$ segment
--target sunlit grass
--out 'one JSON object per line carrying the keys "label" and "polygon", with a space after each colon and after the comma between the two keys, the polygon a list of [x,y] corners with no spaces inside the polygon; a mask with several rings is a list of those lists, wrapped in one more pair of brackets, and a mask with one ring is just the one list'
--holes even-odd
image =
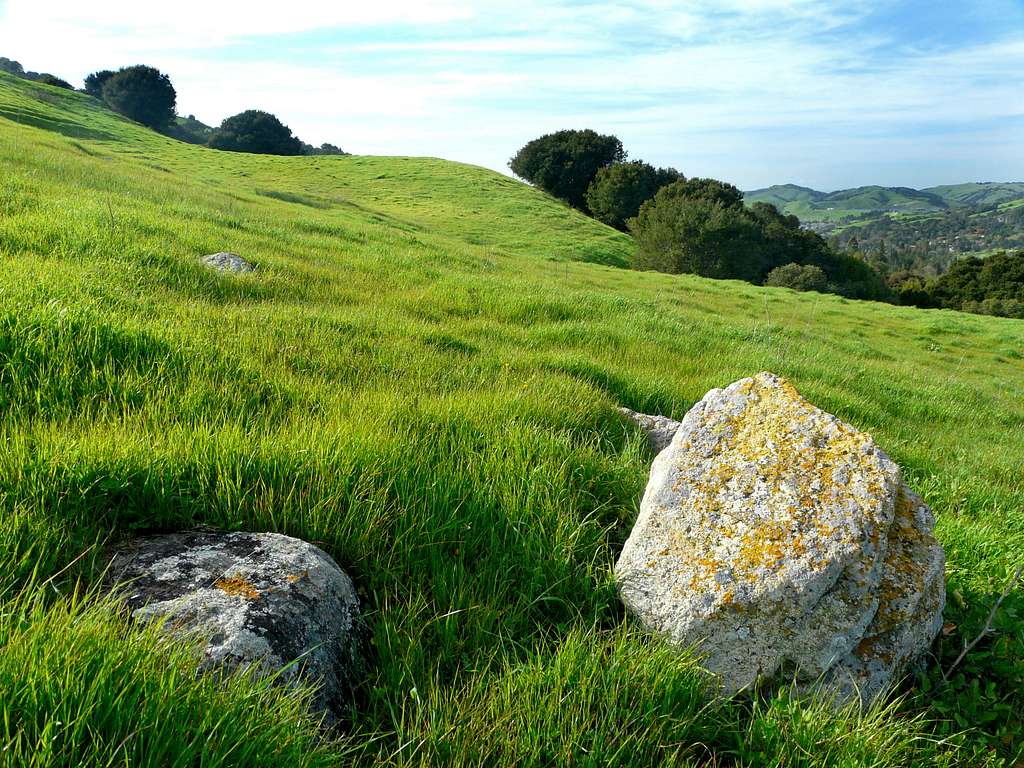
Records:
{"label": "sunlit grass", "polygon": [[[103,564],[102,544],[137,531],[170,530],[199,523],[287,533],[315,541],[333,555],[359,586],[373,639],[372,670],[345,736],[307,760],[420,764],[924,765],[940,759],[971,765],[1019,756],[1024,713],[1021,597],[1008,598],[993,639],[979,647],[950,685],[935,693],[936,661],[898,707],[861,717],[779,697],[707,707],[694,663],[632,629],[615,595],[610,569],[634,519],[650,460],[642,438],[620,421],[615,405],[679,416],[708,389],[767,368],[787,377],[813,402],[872,433],[936,510],[949,561],[951,633],[936,648],[946,665],[983,623],[990,602],[1024,549],[1024,326],[1018,321],[899,307],[614,268],[628,257],[630,240],[497,173],[435,160],[348,157],[276,158],[219,153],[174,142],[127,123],[80,96],[0,76],[0,585],[9,643],[0,642],[0,668],[20,672],[2,684],[37,692],[73,679],[75,723],[103,737],[36,764],[75,764],[69,755],[126,762],[116,746],[140,724],[187,754],[211,723],[193,713],[215,699],[234,716],[219,723],[206,760],[231,764],[233,743],[288,752],[316,742],[316,723],[295,724],[296,702],[243,679],[222,690],[197,680],[181,699],[139,709],[138,697],[165,690],[162,657],[182,676],[187,652],[130,630],[106,610],[68,601],[70,579],[91,581]],[[53,733],[45,697],[29,719],[0,691],[0,720],[21,761]],[[233,250],[259,265],[251,276],[223,276],[200,268],[199,255]],[[293,726],[294,735],[254,739],[262,707]],[[107,644],[118,665],[93,678]],[[35,585],[60,572],[38,604]]]}

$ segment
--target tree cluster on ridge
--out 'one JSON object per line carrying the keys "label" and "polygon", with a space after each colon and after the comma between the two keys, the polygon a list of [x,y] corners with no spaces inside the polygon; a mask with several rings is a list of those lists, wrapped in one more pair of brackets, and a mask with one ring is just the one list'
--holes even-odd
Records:
{"label": "tree cluster on ridge", "polygon": [[1022,317],[1024,311],[1024,253],[999,255],[986,260],[962,259],[940,277],[893,270],[884,255],[884,244],[879,253],[868,255],[859,250],[854,240],[846,249],[803,227],[796,216],[783,214],[771,203],[757,202],[748,207],[739,188],[712,178],[687,178],[674,168],[657,168],[643,161],[630,161],[620,139],[589,130],[563,130],[529,141],[508,163],[515,174],[584,213],[633,236],[637,245],[632,267],[671,273],[688,273],[720,279],[740,279],[759,284],[834,293],[849,297]]}

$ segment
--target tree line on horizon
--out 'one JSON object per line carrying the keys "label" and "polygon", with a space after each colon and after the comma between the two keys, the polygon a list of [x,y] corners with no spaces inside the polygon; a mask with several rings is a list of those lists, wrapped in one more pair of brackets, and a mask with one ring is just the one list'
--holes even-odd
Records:
{"label": "tree line on horizon", "polygon": [[202,143],[217,150],[276,155],[347,154],[334,145],[324,144],[317,148],[304,143],[276,116],[266,111],[250,109],[224,119],[218,128],[209,129],[191,115],[180,123],[176,113],[176,93],[168,75],[146,65],[135,65],[116,70],[102,70],[92,73],[85,78],[84,91],[124,115],[154,129],[194,143]]}
{"label": "tree line on horizon", "polygon": [[0,71],[6,72],[15,76],[53,86],[74,90],[73,86],[65,80],[47,72],[42,73],[25,70],[20,63],[9,58],[0,56]]}
{"label": "tree line on horizon", "polygon": [[687,178],[674,168],[657,168],[640,160],[629,161],[619,138],[589,130],[561,130],[527,142],[508,162],[513,173],[578,210],[633,236],[636,246],[631,266],[637,269],[690,274],[722,279],[741,279],[755,284],[834,293],[851,298],[1024,318],[1024,252],[996,254],[984,260],[974,258],[955,260],[946,272],[936,277],[891,270],[885,260],[869,257],[857,248],[845,249],[802,227],[798,217],[781,213],[775,206],[764,202],[745,205],[742,192],[732,184],[709,178]]}
{"label": "tree line on horizon", "polygon": [[[93,72],[85,78],[82,91],[104,103],[113,110],[139,123],[177,139],[227,151],[281,155],[300,155],[347,154],[334,144],[325,143],[317,147],[302,142],[276,115],[260,110],[250,109],[224,119],[218,128],[211,128],[198,121],[193,114],[181,119],[176,112],[177,93],[168,75],[153,67],[141,64],[123,67],[117,70],[101,70]],[[26,71],[19,62],[0,56],[0,69],[16,76],[54,86],[75,90],[70,83],[51,74]]]}

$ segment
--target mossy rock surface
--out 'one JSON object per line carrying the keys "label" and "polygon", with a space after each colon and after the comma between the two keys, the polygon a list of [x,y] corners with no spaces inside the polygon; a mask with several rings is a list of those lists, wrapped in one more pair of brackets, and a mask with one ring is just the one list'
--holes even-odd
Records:
{"label": "mossy rock surface", "polygon": [[276,675],[281,682],[309,684],[318,688],[313,704],[333,723],[349,711],[353,690],[363,672],[358,600],[352,581],[325,552],[310,543],[275,533],[224,532],[205,528],[172,534],[141,537],[115,550],[109,579],[136,620],[147,622],[160,619],[170,633],[196,635],[201,646],[200,671],[253,667],[258,673]]}

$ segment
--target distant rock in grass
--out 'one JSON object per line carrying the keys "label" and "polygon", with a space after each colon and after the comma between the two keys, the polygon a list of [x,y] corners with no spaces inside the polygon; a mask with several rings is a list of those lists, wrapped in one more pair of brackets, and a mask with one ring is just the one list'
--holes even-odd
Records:
{"label": "distant rock in grass", "polygon": [[651,450],[655,453],[659,453],[670,444],[681,423],[663,416],[645,415],[621,406],[618,410],[646,433]]}
{"label": "distant rock in grass", "polygon": [[351,580],[324,551],[301,540],[273,533],[232,533],[199,529],[185,532],[139,538],[115,550],[108,578],[110,587],[116,586],[135,620],[166,619],[165,627],[172,632],[198,635],[202,645],[201,671],[235,667],[256,668],[261,675],[279,673],[282,683],[301,682],[319,685],[314,705],[326,715],[325,721],[332,725],[350,708],[353,690],[363,671],[360,643],[359,603]]}
{"label": "distant rock in grass", "polygon": [[639,517],[615,567],[620,593],[628,609],[648,628],[683,646],[696,645],[726,696],[770,678],[796,679],[801,688],[820,690],[840,702],[858,699],[867,705],[897,680],[908,664],[927,650],[940,627],[945,598],[944,552],[932,534],[934,519],[930,510],[903,482],[900,468],[866,435],[806,402],[789,383],[771,374],[765,372],[710,392],[687,413],[670,445],[655,458]]}
{"label": "distant rock in grass", "polygon": [[219,271],[238,273],[247,273],[255,270],[255,266],[240,256],[236,254],[228,252],[219,252],[202,257],[201,262],[206,266]]}

